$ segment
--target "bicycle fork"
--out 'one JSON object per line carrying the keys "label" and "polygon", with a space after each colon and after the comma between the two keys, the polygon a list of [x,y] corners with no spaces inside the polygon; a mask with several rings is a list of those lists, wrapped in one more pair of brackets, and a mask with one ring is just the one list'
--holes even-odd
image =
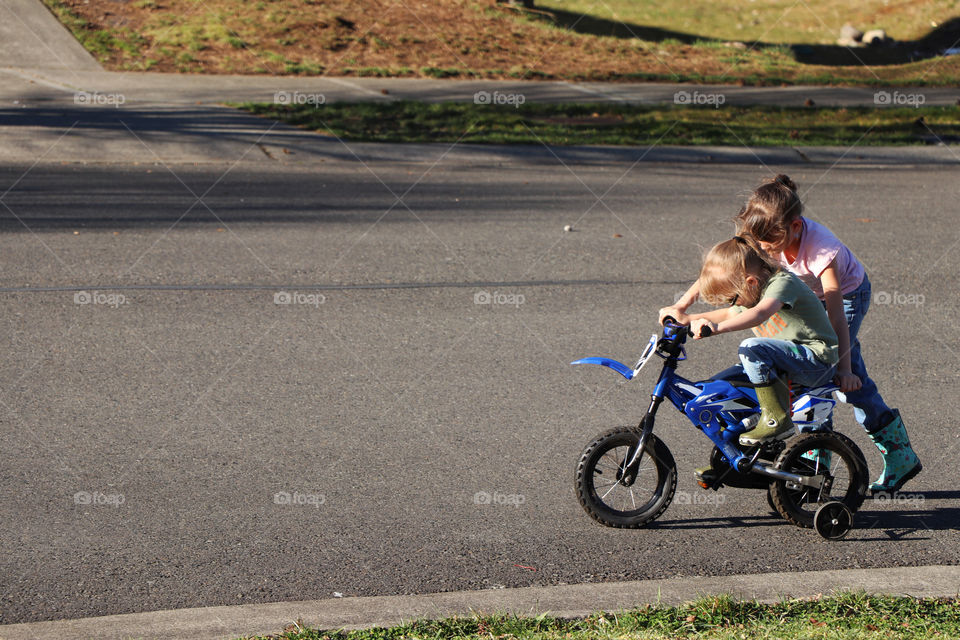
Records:
{"label": "bicycle fork", "polygon": [[637,428],[641,432],[638,442],[633,448],[629,449],[625,457],[618,480],[623,486],[631,486],[635,481],[638,473],[640,461],[652,433],[656,411],[664,398],[654,395],[647,411]]}

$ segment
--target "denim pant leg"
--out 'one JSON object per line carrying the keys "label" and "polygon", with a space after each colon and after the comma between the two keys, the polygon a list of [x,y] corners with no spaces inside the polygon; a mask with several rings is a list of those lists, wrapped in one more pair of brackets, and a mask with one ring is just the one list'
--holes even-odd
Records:
{"label": "denim pant leg", "polygon": [[843,296],[844,311],[850,334],[850,356],[852,373],[858,376],[863,384],[860,390],[847,393],[838,393],[838,397],[841,401],[851,404],[854,408],[855,419],[869,433],[883,428],[893,419],[894,415],[881,396],[874,381],[868,376],[862,356],[858,333],[864,317],[869,308],[871,300],[871,285],[865,274],[862,284],[854,291]]}
{"label": "denim pant leg", "polygon": [[826,364],[819,360],[809,348],[790,341],[767,338],[749,338],[740,343],[739,354],[744,370],[754,384],[766,384],[782,376],[789,380],[801,385],[813,387],[830,383],[835,373],[835,366]]}

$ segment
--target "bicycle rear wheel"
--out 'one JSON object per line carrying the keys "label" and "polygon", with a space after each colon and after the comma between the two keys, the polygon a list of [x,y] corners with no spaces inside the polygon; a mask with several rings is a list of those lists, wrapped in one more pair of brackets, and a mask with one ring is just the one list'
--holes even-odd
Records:
{"label": "bicycle rear wheel", "polygon": [[776,469],[803,476],[825,475],[827,482],[825,488],[819,489],[783,480],[772,480],[770,492],[772,501],[777,510],[785,519],[801,527],[810,528],[814,527],[814,517],[819,506],[830,501],[840,501],[854,513],[861,506],[865,498],[867,486],[867,464],[859,448],[848,438],[837,432],[814,432],[800,435],[790,440],[775,462]]}

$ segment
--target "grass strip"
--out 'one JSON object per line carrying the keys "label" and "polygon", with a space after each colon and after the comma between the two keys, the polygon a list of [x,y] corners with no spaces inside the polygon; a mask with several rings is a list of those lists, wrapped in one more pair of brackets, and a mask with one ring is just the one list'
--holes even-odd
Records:
{"label": "grass strip", "polygon": [[831,596],[808,600],[785,600],[775,604],[762,604],[755,601],[739,601],[727,596],[709,597],[678,607],[651,606],[615,613],[598,613],[583,619],[560,619],[543,615],[534,618],[511,616],[481,616],[416,622],[389,628],[377,628],[350,632],[309,629],[294,624],[281,635],[258,637],[291,640],[399,640],[403,639],[550,640],[597,640],[690,638],[695,639],[822,639],[845,638],[869,640],[883,638],[960,638],[960,602],[955,598],[915,598],[867,595],[862,592],[842,592]]}
{"label": "grass strip", "polygon": [[101,63],[114,57],[124,59],[136,59],[140,54],[140,50],[148,43],[143,37],[129,28],[104,28],[98,27],[88,22],[68,5],[60,0],[43,0],[44,3],[71,32],[84,48],[88,51]]}
{"label": "grass strip", "polygon": [[515,106],[463,103],[428,103],[399,101],[384,103],[283,104],[247,103],[237,106],[252,113],[347,140],[383,142],[451,142],[505,144],[592,145],[651,145],[848,146],[852,145],[895,146],[960,142],[960,107],[845,108],[791,107],[628,106],[612,104],[524,104]]}

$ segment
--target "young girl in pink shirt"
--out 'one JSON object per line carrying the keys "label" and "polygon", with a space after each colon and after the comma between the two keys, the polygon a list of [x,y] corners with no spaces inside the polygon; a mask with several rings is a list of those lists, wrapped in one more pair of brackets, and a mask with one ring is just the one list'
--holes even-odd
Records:
{"label": "young girl in pink shirt", "polygon": [[[748,234],[757,239],[764,250],[807,284],[822,301],[838,338],[840,359],[835,380],[840,388],[840,399],[854,406],[855,419],[861,424],[880,451],[884,462],[884,470],[870,488],[874,493],[897,491],[921,471],[922,465],[912,447],[899,411],[887,405],[866,370],[857,334],[871,301],[871,287],[863,266],[848,248],[825,226],[803,217],[803,207],[792,179],[781,174],[757,188],[735,219],[739,234]],[[661,317],[684,311],[699,298],[699,283],[695,283],[675,305],[661,310]]]}

